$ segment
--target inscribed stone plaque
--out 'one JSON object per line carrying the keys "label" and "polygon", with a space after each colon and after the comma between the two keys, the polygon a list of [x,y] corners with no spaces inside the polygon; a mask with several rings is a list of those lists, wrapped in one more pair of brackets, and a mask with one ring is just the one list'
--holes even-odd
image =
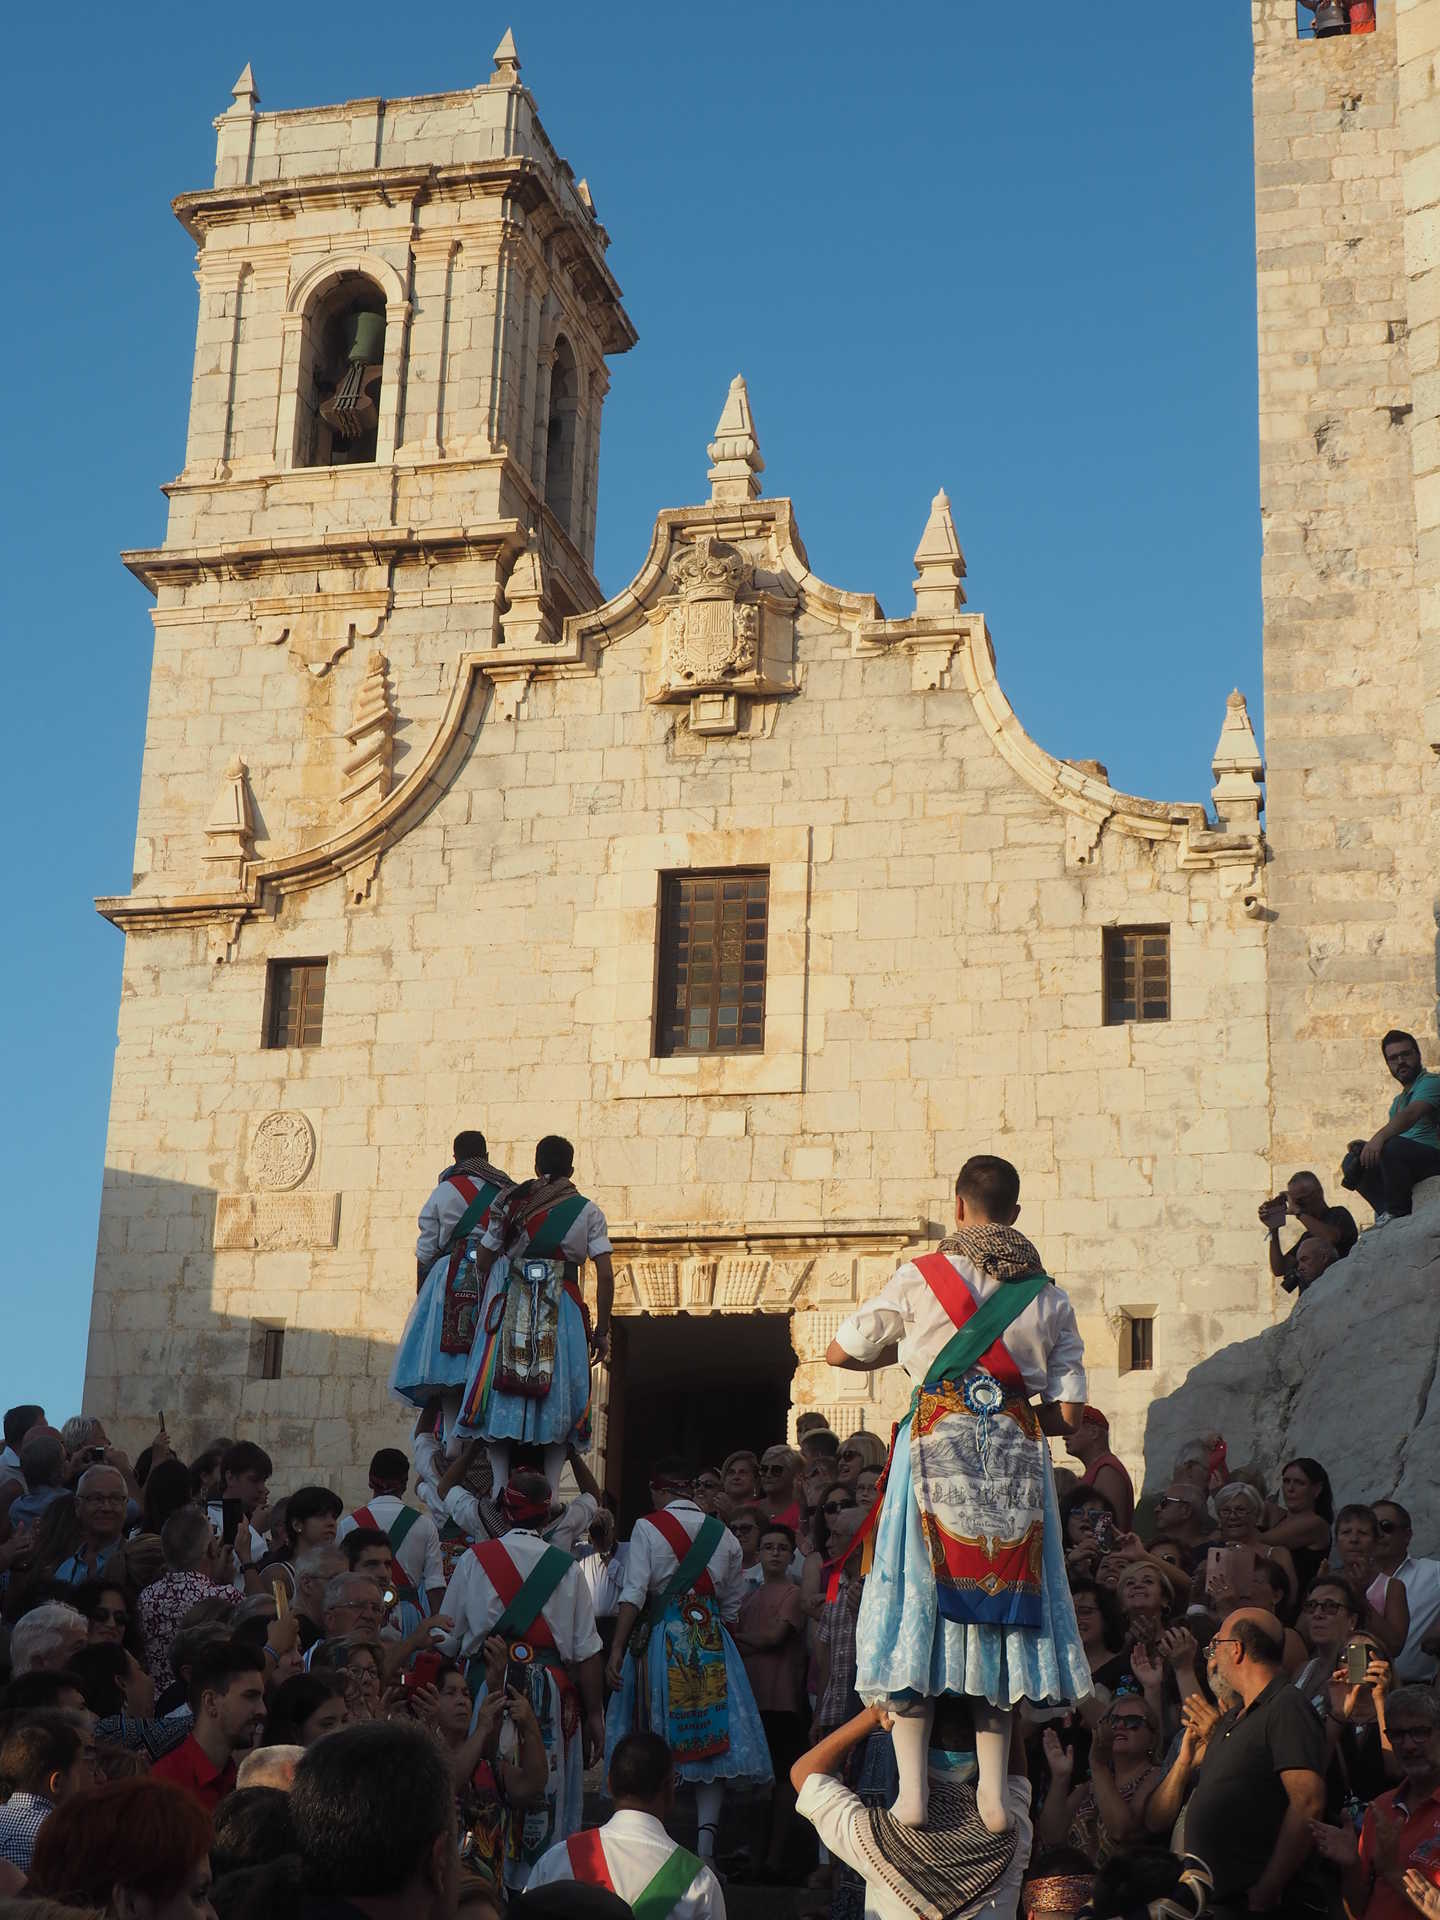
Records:
{"label": "inscribed stone plaque", "polygon": [[223,1194],[217,1196],[214,1236],[215,1250],[258,1251],[319,1250],[333,1248],[337,1243],[340,1194],[336,1193],[307,1192],[303,1193]]}

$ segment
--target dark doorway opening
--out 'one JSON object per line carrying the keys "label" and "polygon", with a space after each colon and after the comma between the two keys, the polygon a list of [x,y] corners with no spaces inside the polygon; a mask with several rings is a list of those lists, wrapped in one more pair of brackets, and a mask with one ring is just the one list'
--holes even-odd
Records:
{"label": "dark doorway opening", "polygon": [[617,1316],[612,1324],[613,1354],[606,1468],[606,1488],[618,1501],[621,1538],[650,1507],[646,1475],[655,1458],[675,1453],[694,1465],[718,1465],[728,1453],[747,1446],[758,1452],[787,1438],[791,1383],[796,1363],[787,1315],[758,1313],[731,1315]]}

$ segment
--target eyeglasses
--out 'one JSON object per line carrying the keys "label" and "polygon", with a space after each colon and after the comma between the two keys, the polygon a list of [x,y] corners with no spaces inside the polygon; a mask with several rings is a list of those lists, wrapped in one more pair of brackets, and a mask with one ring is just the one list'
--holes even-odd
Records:
{"label": "eyeglasses", "polygon": [[92,1622],[118,1625],[123,1627],[128,1625],[130,1616],[127,1611],[102,1608],[95,1608],[90,1617]]}
{"label": "eyeglasses", "polygon": [[1311,1599],[1305,1603],[1305,1610],[1315,1614],[1327,1615],[1352,1611],[1345,1602],[1338,1599],[1327,1600]]}
{"label": "eyeglasses", "polygon": [[1143,1715],[1118,1715],[1112,1714],[1108,1717],[1108,1725],[1117,1730],[1136,1730],[1146,1727],[1148,1723]]}
{"label": "eyeglasses", "polygon": [[1211,1639],[1205,1646],[1204,1651],[1207,1656],[1211,1654],[1220,1646],[1227,1644],[1241,1644],[1239,1640],[1232,1636],[1222,1637],[1218,1636]]}
{"label": "eyeglasses", "polygon": [[1189,1503],[1179,1496],[1172,1496],[1167,1493],[1159,1497],[1156,1503],[1158,1507],[1169,1504],[1176,1504],[1185,1505]]}
{"label": "eyeglasses", "polygon": [[696,1482],[696,1490],[711,1493],[722,1491],[722,1484],[719,1480],[705,1479]]}
{"label": "eyeglasses", "polygon": [[770,1476],[783,1475],[787,1470],[785,1463],[762,1463],[759,1470],[762,1476]]}
{"label": "eyeglasses", "polygon": [[830,1516],[854,1509],[856,1503],[852,1501],[830,1502],[824,1504],[822,1510],[825,1515]]}
{"label": "eyeglasses", "polygon": [[1386,1732],[1392,1744],[1408,1742],[1420,1743],[1429,1741],[1436,1730],[1431,1727],[1422,1725],[1410,1726],[1399,1726],[1388,1722]]}

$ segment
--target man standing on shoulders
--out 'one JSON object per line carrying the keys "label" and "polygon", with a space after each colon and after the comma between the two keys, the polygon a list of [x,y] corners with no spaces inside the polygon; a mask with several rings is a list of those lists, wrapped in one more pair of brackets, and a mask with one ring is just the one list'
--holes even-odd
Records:
{"label": "man standing on shoulders", "polygon": [[1399,1580],[1405,1589],[1409,1608],[1409,1624],[1404,1646],[1394,1663],[1397,1680],[1409,1684],[1430,1684],[1437,1674],[1437,1628],[1440,1624],[1440,1559],[1414,1557],[1411,1552],[1412,1524],[1409,1512],[1395,1500],[1380,1500],[1373,1505],[1377,1534],[1374,1558],[1381,1574]]}
{"label": "man standing on shoulders", "polygon": [[392,1551],[398,1598],[423,1614],[438,1611],[445,1587],[438,1531],[432,1518],[404,1501],[409,1475],[409,1461],[400,1449],[386,1447],[374,1453],[367,1477],[372,1496],[366,1504],[340,1520],[336,1537],[341,1544],[357,1528],[373,1529],[387,1535]]}
{"label": "man standing on shoulders", "polygon": [[[1293,1173],[1282,1193],[1261,1204],[1259,1218],[1268,1231],[1268,1253],[1271,1275],[1281,1280],[1285,1291],[1303,1291],[1305,1282],[1299,1266],[1303,1249],[1316,1243],[1330,1250],[1334,1258],[1345,1258],[1357,1242],[1358,1230],[1353,1216],[1345,1206],[1329,1206],[1319,1179],[1311,1170]],[[1279,1234],[1287,1218],[1293,1218],[1302,1229],[1300,1236],[1287,1251],[1282,1249]]]}
{"label": "man standing on shoulders", "polygon": [[[547,1136],[536,1145],[534,1179],[512,1189],[492,1210],[477,1259],[482,1302],[458,1425],[461,1433],[486,1440],[496,1488],[509,1481],[512,1446],[540,1447],[552,1496],[558,1491],[567,1448],[589,1444],[590,1357],[607,1358],[614,1286],[612,1251],[605,1216],[573,1185],[574,1149],[563,1137]],[[587,1259],[596,1265],[596,1312],[592,1331],[579,1280]]]}
{"label": "man standing on shoulders", "polygon": [[597,1759],[604,1740],[601,1676],[601,1643],[588,1590],[573,1559],[540,1536],[550,1510],[550,1487],[541,1475],[518,1472],[505,1488],[501,1501],[511,1527],[500,1539],[481,1542],[463,1555],[444,1598],[442,1613],[453,1624],[440,1643],[443,1652],[468,1664],[473,1692],[482,1695],[484,1643],[494,1634],[508,1644],[507,1685],[522,1686],[539,1722],[548,1768],[545,1802],[525,1817],[518,1858],[506,1860],[506,1882],[513,1889],[523,1888],[539,1855],[580,1828],[583,1817],[583,1767]]}
{"label": "man standing on shoulders", "polygon": [[542,1856],[530,1878],[529,1889],[564,1881],[603,1886],[623,1898],[638,1920],[726,1920],[723,1894],[711,1869],[671,1838],[665,1826],[674,1809],[676,1782],[672,1757],[663,1740],[651,1732],[629,1734],[617,1744],[608,1771],[609,1795],[617,1811],[603,1827],[577,1832]]}
{"label": "man standing on shoulders", "polygon": [[1169,1836],[1193,1780],[1194,1790],[1185,1806],[1185,1851],[1205,1863],[1215,1884],[1209,1911],[1215,1920],[1236,1920],[1247,1912],[1320,1913],[1329,1905],[1312,1856],[1311,1824],[1324,1812],[1327,1751],[1323,1724],[1283,1670],[1284,1630],[1272,1613],[1245,1607],[1229,1614],[1206,1649],[1208,1675],[1224,1711],[1217,1713],[1199,1693],[1182,1702],[1183,1737],[1177,1760],[1145,1805],[1145,1825],[1153,1834]]}
{"label": "man standing on shoulders", "polygon": [[1429,1687],[1409,1686],[1395,1690],[1385,1702],[1385,1735],[1403,1774],[1399,1786],[1370,1802],[1358,1838],[1352,1826],[1333,1827],[1317,1823],[1313,1829],[1317,1851],[1340,1870],[1344,1905],[1351,1920],[1411,1920],[1414,1911],[1404,1886],[1407,1870],[1418,1869],[1431,1884],[1440,1847],[1440,1701]]}
{"label": "man standing on shoulders", "polygon": [[650,1493],[656,1509],[632,1529],[622,1594],[606,1677],[614,1692],[606,1718],[606,1758],[612,1760],[623,1737],[639,1729],[659,1733],[673,1754],[678,1778],[696,1788],[699,1855],[712,1859],[726,1782],[768,1787],[773,1777],[767,1741],[741,1656],[731,1636],[745,1590],[741,1574],[742,1550],[718,1516],[705,1516],[691,1495],[691,1472],[682,1462],[662,1460],[650,1474]]}
{"label": "man standing on shoulders", "polygon": [[1424,1070],[1419,1044],[1410,1033],[1391,1029],[1381,1041],[1382,1057],[1401,1090],[1391,1103],[1388,1121],[1367,1142],[1351,1141],[1343,1184],[1358,1191],[1376,1210],[1375,1225],[1381,1226],[1412,1211],[1412,1190],[1419,1181],[1440,1174],[1440,1075]]}
{"label": "man standing on shoulders", "polygon": [[1134,1490],[1131,1478],[1124,1464],[1110,1449],[1109,1419],[1097,1408],[1088,1405],[1084,1408],[1078,1430],[1066,1437],[1066,1451],[1085,1466],[1078,1485],[1093,1488],[1110,1500],[1115,1512],[1118,1531],[1125,1533],[1132,1531],[1134,1520]]}
{"label": "man standing on shoulders", "polygon": [[464,1130],[453,1140],[454,1163],[444,1171],[421,1211],[417,1244],[417,1296],[398,1347],[389,1385],[394,1395],[420,1408],[435,1395],[440,1397],[446,1441],[452,1439],[478,1322],[483,1283],[474,1255],[495,1203],[514,1186],[509,1175],[489,1163],[486,1137],[477,1130]]}
{"label": "man standing on shoulders", "polygon": [[228,1642],[218,1644],[197,1657],[191,1669],[189,1699],[195,1715],[192,1731],[183,1743],[154,1763],[150,1775],[185,1789],[210,1813],[235,1786],[237,1759],[256,1744],[267,1715],[264,1693],[265,1658],[260,1652]]}

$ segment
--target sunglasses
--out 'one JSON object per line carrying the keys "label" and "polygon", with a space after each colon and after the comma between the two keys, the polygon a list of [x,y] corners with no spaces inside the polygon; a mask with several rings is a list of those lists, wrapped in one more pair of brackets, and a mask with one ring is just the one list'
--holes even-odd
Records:
{"label": "sunglasses", "polygon": [[1148,1723],[1143,1715],[1117,1715],[1113,1714],[1108,1717],[1108,1725],[1117,1730],[1135,1730],[1146,1727]]}
{"label": "sunglasses", "polygon": [[760,1472],[763,1476],[770,1476],[783,1475],[787,1470],[784,1463],[761,1463]]}
{"label": "sunglasses", "polygon": [[822,1509],[824,1514],[831,1516],[854,1509],[856,1503],[852,1501],[826,1503]]}
{"label": "sunglasses", "polygon": [[722,1490],[722,1482],[710,1480],[703,1480],[696,1483],[696,1490],[711,1493],[716,1493]]}
{"label": "sunglasses", "polygon": [[840,1451],[837,1456],[838,1459],[863,1459],[864,1455],[860,1450],[847,1448]]}
{"label": "sunglasses", "polygon": [[1403,1523],[1396,1521],[1389,1521],[1377,1520],[1375,1524],[1378,1531],[1387,1534],[1405,1530]]}
{"label": "sunglasses", "polygon": [[93,1622],[119,1625],[123,1627],[129,1623],[129,1613],[123,1610],[112,1610],[104,1608],[96,1608],[90,1617]]}

